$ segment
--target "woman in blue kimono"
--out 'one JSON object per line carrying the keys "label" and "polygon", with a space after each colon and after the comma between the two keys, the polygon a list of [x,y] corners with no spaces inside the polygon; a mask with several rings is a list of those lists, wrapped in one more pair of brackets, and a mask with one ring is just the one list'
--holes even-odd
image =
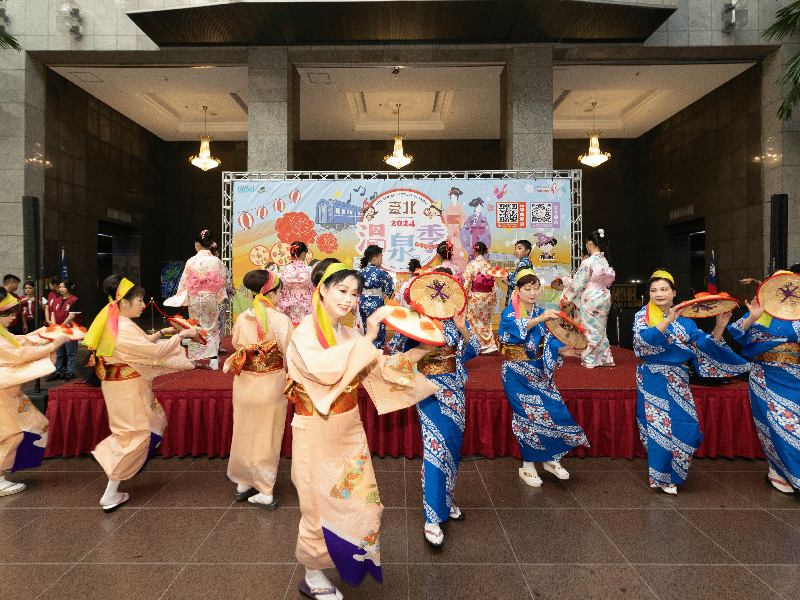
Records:
{"label": "woman in blue kimono", "polygon": [[[460,314],[442,322],[446,344],[425,356],[417,365],[418,370],[439,385],[439,391],[418,403],[417,407],[423,438],[423,452],[422,483],[425,518],[424,535],[428,543],[435,547],[442,547],[444,540],[444,535],[439,524],[450,518],[460,521],[464,520],[464,516],[453,501],[465,423],[465,396],[464,387],[469,378],[463,363],[479,355],[480,342],[477,336],[471,334],[466,323],[466,309]],[[399,333],[391,342],[393,352],[405,352],[418,345],[416,341],[403,337],[398,339]]]}
{"label": "woman in blue kimono", "polygon": [[648,283],[650,302],[636,314],[634,322],[634,351],[641,362],[637,368],[637,420],[641,439],[648,456],[650,487],[658,487],[668,494],[677,494],[677,485],[685,481],[692,456],[702,441],[693,397],[690,389],[688,363],[692,362],[699,375],[705,377],[722,377],[735,375],[748,370],[748,363],[732,351],[721,338],[732,313],[717,315],[714,333],[710,335],[700,331],[692,320],[679,316],[673,302],[676,291],[673,278],[668,272],[660,270],[653,273]]}
{"label": "woman in blue kimono", "polygon": [[793,493],[794,488],[800,488],[800,406],[797,389],[800,385],[800,321],[788,321],[774,318],[764,312],[763,306],[756,300],[746,304],[750,312],[728,328],[734,339],[743,346],[742,355],[752,361],[750,369],[749,386],[751,407],[758,435],[769,463],[768,480],[780,492]]}
{"label": "woman in blue kimono", "polygon": [[[361,263],[360,275],[364,278],[364,288],[358,303],[358,318],[362,324],[366,324],[368,317],[378,308],[384,306],[384,297],[392,297],[395,285],[391,276],[381,268],[382,260],[382,249],[376,245],[370,245],[365,250]],[[379,333],[374,342],[375,348],[382,349],[385,341],[386,329],[385,323],[381,323]],[[356,328],[363,334],[365,329],[357,323]]]}
{"label": "woman in blue kimono", "polygon": [[541,294],[541,282],[530,268],[517,272],[516,289],[512,295],[511,304],[503,311],[498,332],[505,358],[501,370],[504,388],[513,412],[512,429],[517,439],[524,462],[518,473],[525,483],[538,488],[543,484],[534,466],[534,462],[542,462],[544,469],[560,479],[569,479],[569,473],[560,464],[560,459],[575,446],[590,446],[581,427],[576,424],[567,409],[553,380],[554,371],[563,363],[562,356],[577,356],[575,350],[567,347],[555,338],[544,325],[545,320],[556,318],[557,311],[550,309],[544,310],[534,304]]}

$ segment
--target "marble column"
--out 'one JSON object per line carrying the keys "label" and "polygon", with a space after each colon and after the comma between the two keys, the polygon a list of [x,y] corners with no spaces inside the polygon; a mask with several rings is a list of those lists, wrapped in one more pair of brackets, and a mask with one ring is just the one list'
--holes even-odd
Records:
{"label": "marble column", "polygon": [[507,64],[501,75],[501,132],[505,147],[507,169],[553,169],[553,118],[552,114],[553,90],[553,61],[552,48],[536,46],[512,47],[508,54]]}
{"label": "marble column", "polygon": [[294,140],[297,139],[299,127],[299,77],[288,55],[287,47],[259,47],[250,50],[248,61],[248,171],[284,171],[293,169]]}
{"label": "marble column", "polygon": [[[785,193],[789,195],[788,212],[788,266],[800,262],[800,106],[795,107],[791,121],[781,121],[777,116],[778,109],[789,90],[789,85],[778,84],[777,80],[790,60],[800,49],[800,44],[784,44],[764,60],[762,75],[762,188],[764,235],[764,263],[769,262],[771,195]],[[752,277],[766,274],[767,264],[762,267],[764,273],[753,273]]]}
{"label": "marble column", "polygon": [[0,253],[4,267],[4,273],[13,273],[22,278],[30,274],[24,272],[23,249],[24,245],[22,196],[35,196],[44,200],[45,96],[45,67],[25,52],[17,52],[13,50],[0,50],[0,213],[3,217],[0,221]]}

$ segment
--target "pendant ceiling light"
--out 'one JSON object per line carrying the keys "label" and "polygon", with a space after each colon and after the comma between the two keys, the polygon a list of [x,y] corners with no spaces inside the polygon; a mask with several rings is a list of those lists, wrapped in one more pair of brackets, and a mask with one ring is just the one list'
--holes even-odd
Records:
{"label": "pendant ceiling light", "polygon": [[400,134],[400,110],[401,104],[397,103],[397,108],[398,122],[397,133],[394,137],[394,150],[392,154],[384,157],[384,161],[398,170],[412,162],[413,158],[412,156],[404,154],[402,142],[405,136]]}
{"label": "pendant ceiling light", "polygon": [[579,156],[579,161],[585,165],[592,167],[596,167],[605,162],[610,158],[610,153],[606,152],[604,153],[600,151],[599,142],[599,137],[602,132],[596,132],[595,113],[596,102],[592,102],[593,132],[586,135],[590,138],[589,153]]}
{"label": "pendant ceiling light", "polygon": [[211,157],[210,150],[210,142],[212,138],[207,135],[207,106],[203,106],[204,114],[204,129],[205,133],[199,137],[201,142],[200,146],[199,155],[190,157],[190,162],[195,166],[205,171],[220,165],[221,161],[218,159]]}

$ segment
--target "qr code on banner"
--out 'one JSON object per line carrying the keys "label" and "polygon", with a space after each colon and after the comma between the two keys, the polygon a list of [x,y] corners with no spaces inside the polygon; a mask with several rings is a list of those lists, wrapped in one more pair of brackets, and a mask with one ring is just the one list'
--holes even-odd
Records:
{"label": "qr code on banner", "polygon": [[552,209],[552,203],[531,203],[531,224],[551,224],[553,220]]}
{"label": "qr code on banner", "polygon": [[499,202],[497,205],[497,224],[516,224],[519,220],[519,207],[518,203],[505,203]]}

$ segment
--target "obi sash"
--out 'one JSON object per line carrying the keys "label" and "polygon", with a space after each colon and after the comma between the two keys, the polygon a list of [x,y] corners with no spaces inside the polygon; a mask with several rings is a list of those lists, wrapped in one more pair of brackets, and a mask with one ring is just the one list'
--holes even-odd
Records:
{"label": "obi sash", "polygon": [[766,362],[776,362],[792,364],[800,364],[800,343],[796,342],[787,342],[776,347],[755,357],[755,360]]}
{"label": "obi sash", "polygon": [[537,360],[543,355],[543,344],[540,344],[537,351],[535,360],[529,357],[524,346],[520,345],[503,344],[503,352],[505,356],[505,360],[511,362],[519,362]]}
{"label": "obi sash", "polygon": [[200,292],[217,293],[224,286],[224,282],[217,271],[212,271],[207,275],[202,277],[193,272],[189,272],[187,279],[187,285],[189,293],[194,296]]}
{"label": "obi sash", "polygon": [[271,340],[261,344],[254,344],[239,348],[233,356],[230,365],[234,373],[238,376],[243,371],[255,373],[268,373],[278,371],[284,369],[284,361],[283,356],[277,346],[277,340]]}
{"label": "obi sash", "polygon": [[438,348],[432,352],[426,355],[418,362],[417,367],[418,371],[425,375],[438,375],[455,373],[457,368],[457,348],[454,346],[446,346]]}
{"label": "obi sash", "polygon": [[482,273],[477,273],[474,281],[472,285],[472,291],[480,293],[489,293],[493,291],[494,285],[494,278],[490,276],[486,275]]}
{"label": "obi sash", "polygon": [[[311,400],[305,388],[302,384],[291,379],[287,373],[286,378],[287,383],[284,389],[284,396],[295,405],[295,414],[302,416],[325,416],[318,411]],[[357,406],[357,390],[359,382],[357,377],[331,404],[328,415],[341,414],[348,412]]]}
{"label": "obi sash", "polygon": [[94,366],[95,372],[98,378],[103,381],[109,381],[114,382],[130,380],[141,376],[134,368],[127,364],[123,363],[114,363],[112,364],[106,363],[102,356],[96,357],[93,353],[90,358],[89,363],[85,366]]}

